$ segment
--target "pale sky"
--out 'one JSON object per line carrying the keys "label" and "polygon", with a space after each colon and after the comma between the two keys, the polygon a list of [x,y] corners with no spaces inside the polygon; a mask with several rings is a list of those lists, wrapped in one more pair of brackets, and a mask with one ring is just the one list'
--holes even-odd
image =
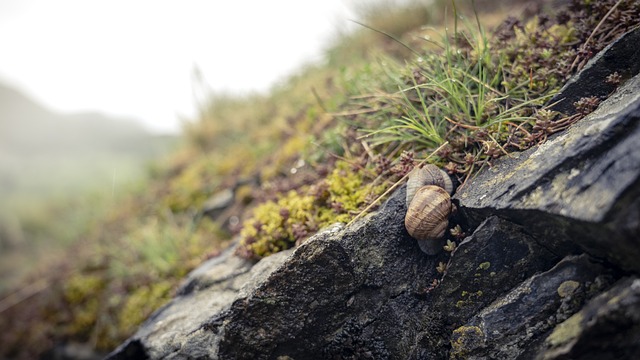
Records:
{"label": "pale sky", "polygon": [[349,20],[357,18],[352,12],[354,0],[241,0],[235,1],[191,0],[0,0],[0,82],[16,87],[53,110],[64,112],[97,111],[112,115],[138,119],[151,129],[160,132],[177,132],[180,127],[179,118],[194,118],[196,105],[193,94],[192,77],[195,68],[199,68],[211,89],[236,92],[251,91],[264,91],[299,68],[304,62],[322,60],[322,51],[339,29],[343,30],[352,26]]}

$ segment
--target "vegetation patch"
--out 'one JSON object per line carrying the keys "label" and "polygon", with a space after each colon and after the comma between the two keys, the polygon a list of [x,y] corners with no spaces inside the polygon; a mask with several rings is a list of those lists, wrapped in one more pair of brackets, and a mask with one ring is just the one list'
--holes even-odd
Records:
{"label": "vegetation patch", "polygon": [[363,176],[360,172],[353,170],[349,164],[340,160],[330,175],[320,182],[312,186],[302,188],[298,191],[291,190],[279,199],[266,202],[257,206],[253,211],[253,216],[246,221],[241,232],[241,242],[237,252],[240,256],[250,259],[259,259],[274,253],[291,248],[316,232],[321,228],[336,222],[348,222],[385,189],[384,185],[365,184]]}

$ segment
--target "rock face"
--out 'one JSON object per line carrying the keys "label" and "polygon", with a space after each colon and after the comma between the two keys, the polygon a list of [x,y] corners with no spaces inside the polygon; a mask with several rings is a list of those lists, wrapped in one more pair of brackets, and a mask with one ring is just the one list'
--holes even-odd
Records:
{"label": "rock face", "polygon": [[576,76],[569,81],[557,95],[553,97],[550,103],[555,104],[552,109],[568,114],[577,113],[574,105],[580,98],[593,96],[604,99],[616,89],[616,84],[606,80],[608,76],[616,72],[623,82],[640,72],[640,49],[637,45],[640,40],[640,29],[635,29],[622,36],[617,40],[609,45],[588,62],[584,69]]}
{"label": "rock face", "polygon": [[640,233],[640,76],[629,80],[595,112],[541,146],[500,160],[471,180],[453,197],[471,232],[453,252],[428,257],[404,229],[405,189],[401,188],[377,212],[349,226],[336,225],[321,232],[296,249],[267,257],[254,265],[233,256],[233,248],[193,272],[173,301],[155,313],[133,337],[109,355],[108,359],[368,359],[567,359],[572,358],[605,359],[640,358]]}
{"label": "rock face", "polygon": [[470,184],[459,191],[456,197],[467,218],[473,226],[489,215],[496,214],[520,224],[526,224],[527,231],[544,240],[544,246],[556,253],[575,252],[574,246],[608,260],[626,270],[640,272],[640,237],[640,149],[640,75],[630,80],[595,111],[563,133],[541,145],[501,161],[487,171],[480,173]]}

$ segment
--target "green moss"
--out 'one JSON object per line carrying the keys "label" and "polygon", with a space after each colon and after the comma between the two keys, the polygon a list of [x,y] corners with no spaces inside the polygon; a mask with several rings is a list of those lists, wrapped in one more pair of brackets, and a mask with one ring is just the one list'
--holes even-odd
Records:
{"label": "green moss", "polygon": [[546,338],[546,343],[554,347],[560,346],[568,343],[572,340],[576,338],[581,332],[583,317],[582,313],[576,313],[568,319],[556,326],[552,333]]}
{"label": "green moss", "polygon": [[159,282],[137,288],[128,296],[118,316],[118,328],[120,332],[126,334],[131,333],[154,311],[170,299],[171,291],[173,286],[171,282],[164,281]]}
{"label": "green moss", "polygon": [[480,264],[479,264],[477,268],[477,270],[485,270],[485,271],[489,269],[491,265],[491,263],[489,262],[484,262]]}
{"label": "green moss", "polygon": [[461,295],[461,299],[457,301],[455,306],[460,309],[461,308],[471,305],[474,301],[483,296],[483,292],[480,290],[474,292],[470,292],[462,290]]}
{"label": "green moss", "polygon": [[483,346],[484,340],[484,334],[481,328],[477,326],[462,326],[453,331],[451,339],[451,358],[455,359],[462,358],[466,358],[470,350]]}
{"label": "green moss", "polygon": [[300,227],[306,228],[315,222],[314,207],[314,197],[306,195],[299,195],[296,191],[291,191],[276,201],[268,201],[258,206],[254,210],[252,218],[245,223],[241,233],[243,239],[241,246],[247,257],[260,258],[292,247],[300,235],[293,232]]}
{"label": "green moss", "polygon": [[560,284],[557,290],[558,295],[562,298],[564,298],[573,294],[580,285],[580,283],[576,281],[572,280],[567,280],[569,281],[565,281]]}
{"label": "green moss", "polygon": [[[326,180],[330,197],[331,204],[339,204],[342,212],[352,215],[360,211],[367,202],[367,199],[380,194],[384,191],[384,186],[365,185],[362,172],[355,172],[348,163],[343,161],[336,162],[336,167]],[[350,220],[350,216],[342,216],[339,221],[344,222]]]}
{"label": "green moss", "polygon": [[[514,89],[526,84],[528,93],[540,93],[554,91],[560,87],[565,75],[565,68],[569,66],[573,55],[571,47],[577,39],[572,23],[542,26],[537,16],[530,20],[522,27],[513,27],[513,38],[504,49],[504,53],[508,56],[508,62],[511,66],[504,79],[502,85],[507,89]],[[559,65],[555,68],[549,66],[552,62]]]}
{"label": "green moss", "polygon": [[105,287],[105,280],[101,276],[94,274],[90,274],[76,273],[67,281],[64,287],[64,296],[66,301],[71,305],[77,305],[84,302],[89,298],[94,297]]}
{"label": "green moss", "polygon": [[183,211],[190,208],[199,208],[213,191],[217,183],[216,178],[218,174],[216,163],[207,157],[200,157],[186,166],[180,173],[169,181],[169,194],[163,200],[165,204],[174,212]]}
{"label": "green moss", "polygon": [[362,210],[372,199],[384,191],[385,186],[379,185],[366,184],[362,173],[352,170],[348,163],[339,160],[334,169],[325,180],[315,186],[313,191],[308,187],[303,187],[297,191],[290,191],[281,196],[277,200],[267,201],[259,205],[254,209],[252,217],[245,221],[241,233],[242,240],[237,254],[246,258],[258,259],[292,247],[317,231],[321,228],[336,222],[346,223]]}
{"label": "green moss", "polygon": [[70,307],[70,320],[65,325],[65,332],[69,335],[81,338],[86,338],[90,331],[96,324],[98,317],[100,308],[100,304],[99,300],[106,284],[104,279],[98,275],[77,273],[72,276],[64,286],[64,297]]}

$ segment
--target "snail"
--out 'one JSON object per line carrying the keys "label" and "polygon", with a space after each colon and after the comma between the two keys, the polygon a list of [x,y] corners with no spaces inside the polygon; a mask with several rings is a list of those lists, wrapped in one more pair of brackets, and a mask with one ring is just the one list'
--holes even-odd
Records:
{"label": "snail", "polygon": [[429,164],[422,168],[415,168],[410,175],[407,185],[407,213],[405,217],[405,226],[409,234],[418,241],[421,250],[430,255],[434,255],[441,251],[444,244],[444,236],[448,226],[448,220],[452,210],[450,194],[453,190],[453,183],[446,173],[434,165]]}

